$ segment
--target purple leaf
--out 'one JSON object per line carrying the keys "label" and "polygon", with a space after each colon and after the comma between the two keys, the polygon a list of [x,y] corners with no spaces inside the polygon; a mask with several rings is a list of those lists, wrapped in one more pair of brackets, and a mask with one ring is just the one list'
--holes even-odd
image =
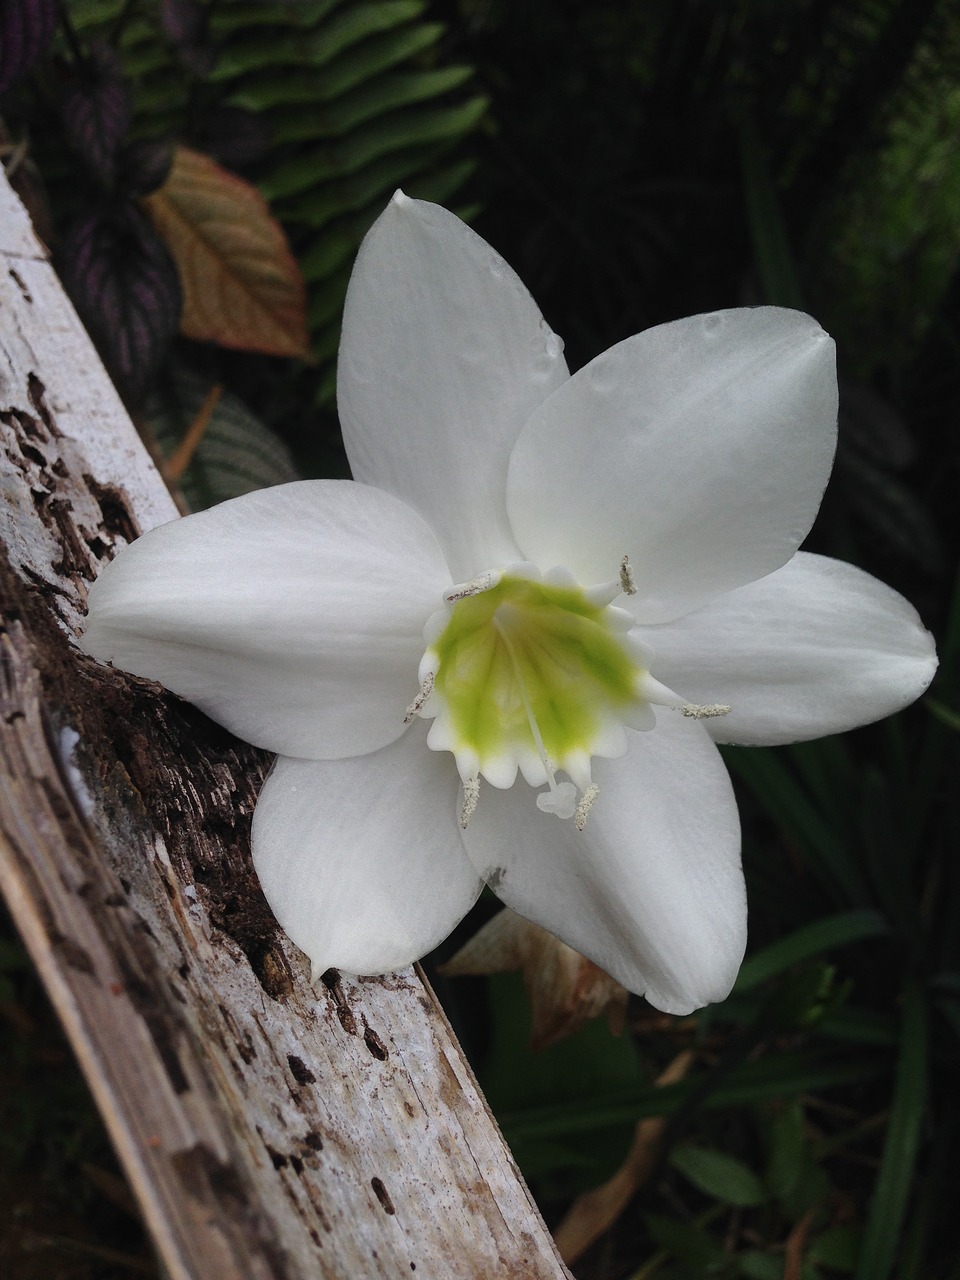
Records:
{"label": "purple leaf", "polygon": [[169,173],[172,162],[172,148],[169,143],[144,139],[135,141],[124,147],[119,156],[118,173],[119,182],[128,193],[140,196],[148,195],[164,183]]}
{"label": "purple leaf", "polygon": [[159,0],[159,15],[164,32],[173,43],[180,45],[187,45],[196,43],[206,27],[206,10],[195,0]]}
{"label": "purple leaf", "polygon": [[210,72],[216,60],[217,52],[208,35],[209,7],[200,4],[195,0],[160,0],[159,15],[164,32],[175,46],[181,64],[195,76],[201,78]]}
{"label": "purple leaf", "polygon": [[131,201],[111,210],[86,212],[73,223],[61,247],[59,263],[63,282],[121,391],[134,400],[141,395],[164,358],[177,331],[183,301],[176,269],[168,250],[140,209]]}
{"label": "purple leaf", "polygon": [[124,81],[119,57],[115,51],[105,46],[93,46],[84,62],[75,67],[62,99],[61,108],[65,131],[71,144],[95,175],[106,185],[112,185],[116,176],[118,152],[130,126],[132,114],[132,96],[128,84]]}
{"label": "purple leaf", "polygon": [[0,94],[7,89],[33,66],[51,42],[56,24],[56,0],[0,0]]}

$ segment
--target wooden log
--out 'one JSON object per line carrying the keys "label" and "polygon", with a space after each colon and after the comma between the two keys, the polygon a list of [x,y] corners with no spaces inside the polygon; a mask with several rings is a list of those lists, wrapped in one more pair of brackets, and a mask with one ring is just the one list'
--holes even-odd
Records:
{"label": "wooden log", "polygon": [[267,760],[155,685],[99,665],[73,647],[90,581],[118,547],[176,512],[6,180],[0,178],[0,617],[0,885],[83,1069],[172,1280],[422,1277],[555,1277],[568,1276],[434,996],[413,968],[378,980],[352,980],[331,971],[317,989],[310,986],[306,959],[279,931],[260,892],[249,858],[249,823]]}

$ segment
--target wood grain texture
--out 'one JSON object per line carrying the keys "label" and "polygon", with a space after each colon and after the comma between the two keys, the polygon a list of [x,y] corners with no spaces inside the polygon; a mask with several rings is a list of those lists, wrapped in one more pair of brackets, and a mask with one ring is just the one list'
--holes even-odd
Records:
{"label": "wood grain texture", "polygon": [[0,885],[82,1066],[169,1273],[174,1280],[423,1277],[563,1277],[566,1273],[435,998],[414,969],[375,980],[352,980],[332,970],[312,989],[306,959],[279,931],[261,894],[249,858],[249,820],[268,757],[239,742],[160,687],[98,665],[73,647],[89,584],[115,549],[176,511],[135,434],[16,199],[0,178]]}

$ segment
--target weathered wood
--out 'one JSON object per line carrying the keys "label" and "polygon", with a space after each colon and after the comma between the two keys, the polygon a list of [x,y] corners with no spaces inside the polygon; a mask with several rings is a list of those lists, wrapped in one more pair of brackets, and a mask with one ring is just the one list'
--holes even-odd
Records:
{"label": "weathered wood", "polygon": [[379,980],[349,980],[331,973],[319,991],[309,986],[307,961],[278,930],[261,895],[248,857],[249,820],[267,760],[158,687],[99,666],[72,647],[90,580],[118,545],[176,512],[15,199],[0,178],[0,441],[0,600],[0,885],[80,1061],[164,1262],[174,1280],[331,1277],[557,1277],[567,1275],[433,994],[413,969]]}

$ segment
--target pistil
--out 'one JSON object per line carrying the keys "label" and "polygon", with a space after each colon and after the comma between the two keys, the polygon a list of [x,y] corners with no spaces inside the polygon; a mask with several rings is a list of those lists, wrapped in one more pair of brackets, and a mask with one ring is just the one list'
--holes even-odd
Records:
{"label": "pistil", "polygon": [[497,608],[490,621],[500,637],[512,665],[517,688],[532,736],[546,774],[550,794],[537,796],[537,804],[542,811],[555,813],[562,818],[568,818],[574,814],[576,790],[572,783],[557,784],[554,769],[546,751],[542,735],[527,692],[520,663],[513,644],[504,625],[512,620],[516,611],[510,604],[504,603]]}

